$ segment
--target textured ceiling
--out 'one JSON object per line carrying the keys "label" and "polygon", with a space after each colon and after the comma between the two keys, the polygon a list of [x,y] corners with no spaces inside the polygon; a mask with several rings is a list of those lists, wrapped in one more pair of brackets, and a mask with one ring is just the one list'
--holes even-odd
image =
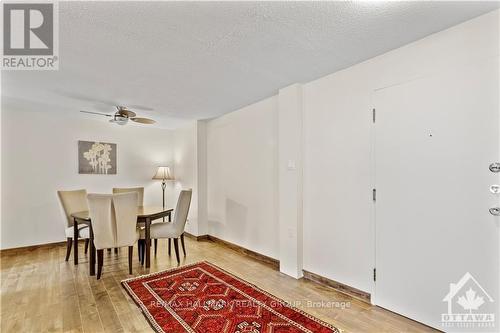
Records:
{"label": "textured ceiling", "polygon": [[3,107],[41,112],[62,112],[81,117],[97,117],[77,113],[82,109],[93,111],[113,112],[110,104],[137,105],[150,109],[138,113],[159,120],[158,127],[173,128],[191,119],[209,118],[226,113],[274,94],[280,88],[296,82],[306,82],[349,66],[498,8],[498,3],[489,2],[208,2],[60,2],[60,69],[56,71],[2,71],[2,89]]}

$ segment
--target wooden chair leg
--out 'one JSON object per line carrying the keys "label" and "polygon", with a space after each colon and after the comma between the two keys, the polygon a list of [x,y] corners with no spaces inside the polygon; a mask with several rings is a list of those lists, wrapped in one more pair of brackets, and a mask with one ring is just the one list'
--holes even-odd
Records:
{"label": "wooden chair leg", "polygon": [[174,238],[174,248],[176,256],[177,261],[178,265],[180,262],[179,253],[178,238]]}
{"label": "wooden chair leg", "polygon": [[132,273],[132,264],[133,250],[133,246],[129,246],[128,249],[128,258],[129,272],[130,276]]}
{"label": "wooden chair leg", "polygon": [[184,256],[186,256],[185,244],[184,239],[184,234],[185,233],[181,234],[180,238],[181,242],[181,244]]}
{"label": "wooden chair leg", "polygon": [[145,257],[146,248],[146,244],[145,240],[142,240],[141,249],[141,265],[144,265]]}
{"label": "wooden chair leg", "polygon": [[154,239],[154,254],[156,258],[157,253],[158,239]]}
{"label": "wooden chair leg", "polygon": [[65,261],[68,261],[71,253],[72,244],[73,242],[72,238],[67,238],[67,248]]}
{"label": "wooden chair leg", "polygon": [[103,263],[103,249],[99,249],[101,250],[97,250],[98,267],[97,276],[97,280],[99,280],[101,276]]}
{"label": "wooden chair leg", "polygon": [[87,239],[89,238],[85,239],[85,244],[84,253],[87,254],[89,245],[89,239]]}
{"label": "wooden chair leg", "polygon": [[141,262],[141,257],[142,245],[142,241],[143,240],[139,239],[137,245],[138,250],[138,254],[139,262]]}
{"label": "wooden chair leg", "polygon": [[170,257],[171,253],[171,240],[169,237],[168,242],[168,254]]}

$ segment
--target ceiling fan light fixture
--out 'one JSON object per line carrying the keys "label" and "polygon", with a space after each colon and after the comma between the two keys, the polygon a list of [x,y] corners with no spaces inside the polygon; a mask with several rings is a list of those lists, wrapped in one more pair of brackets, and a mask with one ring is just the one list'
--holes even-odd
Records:
{"label": "ceiling fan light fixture", "polygon": [[116,116],[112,119],[108,121],[119,125],[123,125],[127,124],[129,118],[118,115],[114,115]]}

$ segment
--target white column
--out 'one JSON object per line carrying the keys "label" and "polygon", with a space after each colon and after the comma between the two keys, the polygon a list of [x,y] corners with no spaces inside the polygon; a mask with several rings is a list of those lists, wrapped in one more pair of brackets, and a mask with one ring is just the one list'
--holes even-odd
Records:
{"label": "white column", "polygon": [[302,256],[303,250],[302,241],[302,87],[299,83],[284,88],[279,91],[278,100],[278,179],[279,204],[278,213],[280,237],[279,241],[280,245],[280,271],[290,276],[297,278],[302,277]]}
{"label": "white column", "polygon": [[198,216],[198,235],[208,235],[208,210],[207,187],[207,141],[206,120],[198,120],[196,128],[197,133],[196,136],[197,141],[196,145],[197,151],[197,170]]}

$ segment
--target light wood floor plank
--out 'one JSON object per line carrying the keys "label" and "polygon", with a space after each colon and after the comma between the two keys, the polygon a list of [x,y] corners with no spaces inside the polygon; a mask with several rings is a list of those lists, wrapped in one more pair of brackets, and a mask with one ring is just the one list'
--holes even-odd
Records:
{"label": "light wood floor plank", "polygon": [[[98,281],[88,275],[88,255],[84,255],[83,246],[79,248],[80,265],[74,267],[72,260],[65,262],[65,245],[53,245],[30,249],[2,252],[0,268],[1,286],[0,319],[1,332],[153,332],[139,309],[120,284],[121,280],[131,277],[128,273],[127,248],[121,248],[118,254],[105,252],[102,280]],[[186,238],[187,257],[181,257],[181,265],[200,261],[207,260],[311,314],[348,332],[432,332],[431,328],[375,306],[360,301],[327,287],[305,280],[296,280],[280,273],[267,265],[243,255],[222,245],[210,242],[198,242]],[[147,269],[140,265],[137,258],[137,247],[134,248],[133,277],[178,266],[174,256],[167,256],[167,240],[159,240],[158,257],[152,257],[151,268]],[[346,307],[328,307],[316,306],[321,302],[338,302]]]}

